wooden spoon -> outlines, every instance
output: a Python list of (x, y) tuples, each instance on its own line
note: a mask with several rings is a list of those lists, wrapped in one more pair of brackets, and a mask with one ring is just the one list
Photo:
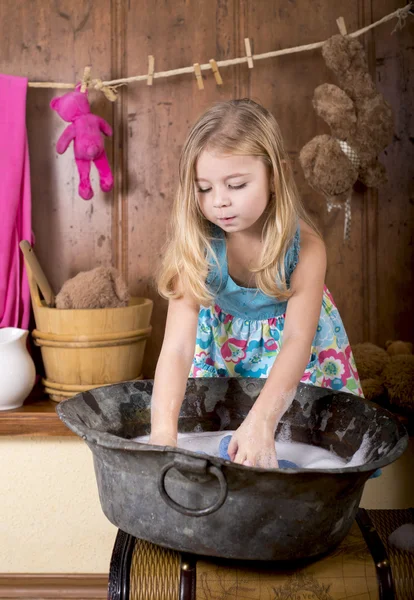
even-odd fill
[(30, 243), (26, 240), (22, 240), (19, 245), (24, 257), (43, 296), (47, 306), (52, 307), (55, 305), (55, 296), (51, 287)]

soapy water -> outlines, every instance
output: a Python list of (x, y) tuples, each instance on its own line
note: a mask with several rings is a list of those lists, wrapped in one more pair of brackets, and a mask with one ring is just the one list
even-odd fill
[[(348, 467), (361, 465), (367, 462), (365, 458), (369, 448), (369, 441), (365, 436), (360, 447), (355, 453), (352, 458), (348, 461), (323, 448), (303, 443), (289, 441), (285, 438), (281, 441), (275, 441), (276, 454), (279, 461), (288, 461), (295, 464), (298, 468), (315, 469), (341, 469)], [(199, 453), (204, 453), (211, 456), (219, 457), (219, 449), (221, 440), (226, 436), (232, 435), (235, 431), (221, 431), (217, 432), (178, 433), (177, 444), (178, 448)], [(149, 435), (135, 437), (132, 441), (143, 443), (148, 443), (149, 439)]]

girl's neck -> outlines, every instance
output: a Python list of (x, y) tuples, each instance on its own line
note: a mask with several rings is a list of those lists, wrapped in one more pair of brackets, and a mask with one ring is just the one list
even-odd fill
[(244, 231), (229, 233), (224, 232), (225, 239), (228, 245), (237, 246), (244, 244), (252, 244), (254, 245), (262, 243), (262, 232), (254, 232), (250, 231)]
[(262, 241), (263, 229), (265, 219), (261, 218), (249, 228), (241, 231), (225, 233), (225, 236), (228, 241), (232, 243), (257, 243)]
[(226, 237), (226, 257), (228, 274), (237, 285), (248, 288), (256, 288), (255, 275), (251, 270), (259, 266), (262, 252), (262, 242), (259, 236), (251, 232), (246, 233), (245, 231), (233, 233)]

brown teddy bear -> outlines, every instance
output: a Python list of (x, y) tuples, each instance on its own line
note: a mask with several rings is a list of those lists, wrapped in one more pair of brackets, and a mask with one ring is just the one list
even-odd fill
[(129, 297), (129, 293), (127, 287), (122, 278), (116, 269), (112, 267), (101, 267), (103, 266), (88, 271), (80, 272), (74, 277), (65, 282), (56, 297), (56, 308), (61, 309), (75, 309), (108, 308), (123, 307), (128, 305)]
[(356, 344), (353, 348), (353, 354), (361, 381), (361, 384), (365, 397), (390, 409), (396, 408), (406, 414), (414, 414), (414, 365), (413, 344), (409, 342), (397, 341), (388, 341), (385, 349), (370, 343)]
[(313, 103), (316, 113), (327, 122), (331, 130), (331, 135), (318, 135), (306, 144), (301, 150), (299, 159), (309, 185), (327, 198), (329, 206), (338, 206), (345, 201), (350, 201), (353, 186), (357, 180), (369, 187), (377, 187), (386, 181), (385, 169), (376, 156), (391, 142), (393, 134), (393, 121), (391, 107), (376, 89), (368, 70), (368, 66), (363, 47), (357, 39), (338, 34), (327, 40), (322, 47), (322, 54), (327, 65), (336, 76), (339, 86), (325, 83), (315, 89)]

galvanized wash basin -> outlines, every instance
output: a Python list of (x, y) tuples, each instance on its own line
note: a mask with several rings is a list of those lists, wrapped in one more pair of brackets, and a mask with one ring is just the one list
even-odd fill
[[(123, 383), (91, 390), (60, 403), (57, 407), (58, 416), (69, 428), (85, 440), (92, 452), (102, 509), (109, 520), (120, 529), (137, 537), (171, 548), (198, 554), (250, 560), (289, 560), (314, 556), (329, 550), (345, 537), (353, 522), (366, 481), (375, 470), (396, 460), (406, 448), (408, 437), (403, 427), (391, 413), (356, 396), (301, 384), (290, 408), (284, 416), (276, 432), (276, 439), (290, 436), (292, 441), (321, 446), (348, 460), (363, 446), (367, 449), (365, 465), (332, 470), (323, 469), (269, 470), (239, 466), (225, 460), (171, 447), (159, 447), (134, 442), (130, 439), (149, 433), (152, 380)], [(179, 421), (179, 432), (235, 430), (245, 418), (266, 380), (247, 378), (213, 378), (209, 379), (189, 379)]]

